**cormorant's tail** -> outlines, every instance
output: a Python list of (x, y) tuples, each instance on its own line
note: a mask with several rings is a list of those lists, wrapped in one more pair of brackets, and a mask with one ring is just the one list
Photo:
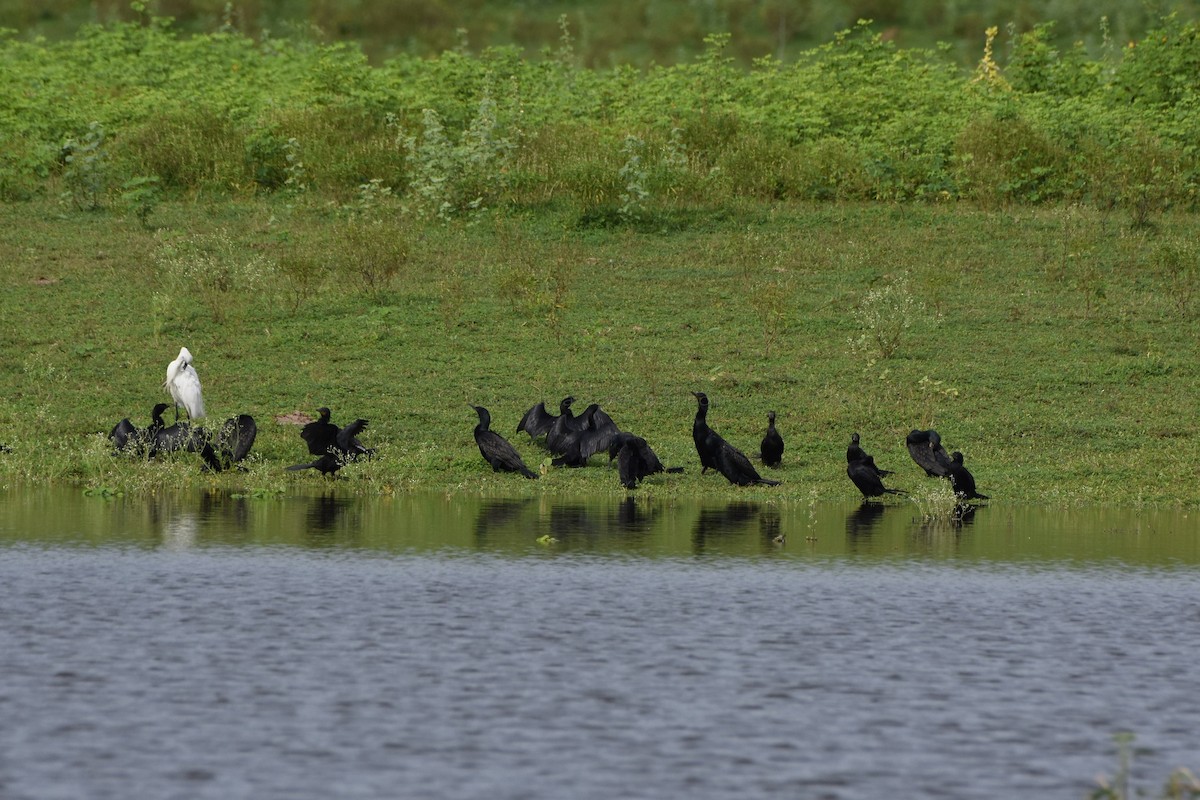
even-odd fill
[(529, 479), (536, 479), (540, 476), (536, 473), (527, 468), (523, 468), (520, 473), (525, 477)]
[(755, 483), (770, 486), (776, 486), (781, 485), (781, 481), (763, 478), (759, 478), (758, 480), (754, 481)]
[(305, 464), (299, 464), (287, 467), (285, 471), (298, 471), (306, 469), (314, 468), (316, 466), (312, 463), (307, 463)]

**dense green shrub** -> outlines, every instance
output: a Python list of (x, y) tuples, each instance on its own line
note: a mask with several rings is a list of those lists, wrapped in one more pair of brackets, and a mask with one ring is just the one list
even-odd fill
[(355, 45), (243, 36), (227, 26), (217, 33), (185, 37), (163, 19), (87, 27), (69, 41), (0, 42), (0, 197), (19, 201), (57, 177), (82, 207), (102, 206), (106, 191), (151, 177), (164, 193), (289, 191), (345, 202), (365, 184), (384, 186), (399, 199), (395, 212), (446, 219), (508, 204), (570, 203), (583, 217), (632, 225), (688, 204), (710, 207), (740, 199), (971, 199), (988, 204), (1078, 200), (1123, 209), (1135, 225), (1146, 225), (1169, 205), (1196, 206), (1200, 185), (1200, 26), (1169, 16), (1141, 41), (1117, 49), (1106, 35), (1100, 58), (1055, 44), (1052, 25), (1037, 26), (999, 46), (996, 28), (987, 32), (978, 69), (965, 74), (946, 51), (904, 50), (863, 22), (785, 63), (769, 56), (744, 69), (729, 53), (729, 35), (708, 36), (705, 51), (692, 62), (640, 70), (624, 65), (606, 69), (581, 69), (566, 25), (557, 51), (532, 61), (512, 47), (490, 48), (475, 56), (458, 46), (435, 57), (397, 56), (375, 67)]

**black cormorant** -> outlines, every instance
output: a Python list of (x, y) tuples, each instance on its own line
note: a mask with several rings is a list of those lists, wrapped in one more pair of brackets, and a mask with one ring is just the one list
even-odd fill
[(986, 495), (977, 493), (974, 477), (963, 464), (963, 456), (961, 452), (956, 451), (951, 454), (951, 461), (949, 469), (949, 479), (956, 494), (961, 500), (982, 499), (991, 499)]
[(760, 447), (761, 458), (764, 464), (771, 467), (780, 467), (784, 446), (784, 442), (775, 425), (776, 417), (776, 411), (768, 411), (768, 426)]
[(911, 431), (906, 438), (906, 446), (913, 460), (926, 471), (927, 475), (933, 477), (949, 477), (951, 459), (941, 444), (940, 435), (933, 429), (924, 431), (918, 430)]
[(847, 475), (865, 498), (876, 497), (886, 494), (895, 494), (902, 495), (907, 493), (901, 490), (885, 488), (873, 459), (869, 454), (864, 457), (848, 464), (847, 469)]
[(484, 459), (490, 464), (494, 471), (518, 472), (528, 478), (539, 477), (527, 467), (513, 446), (499, 434), (490, 430), (491, 415), (486, 408), (479, 406), (472, 406), (479, 416), (479, 422), (474, 429), (474, 438)]
[[(851, 435), (851, 442), (847, 449), (846, 456), (847, 463), (849, 464), (871, 458), (871, 464), (874, 465), (873, 458), (863, 450), (860, 445), (860, 435), (856, 432)], [(878, 476), (883, 477), (893, 474), (892, 471), (880, 469), (876, 465), (875, 469)]]

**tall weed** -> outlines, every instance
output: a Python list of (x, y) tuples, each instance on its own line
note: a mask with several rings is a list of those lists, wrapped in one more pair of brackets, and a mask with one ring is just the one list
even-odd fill
[(257, 303), (263, 291), (275, 287), (276, 264), (263, 255), (251, 252), (233, 240), (227, 231), (218, 230), (211, 233), (195, 234), (181, 238), (162, 238), (155, 253), (155, 261), (162, 294), (170, 303), (162, 311), (179, 314), (181, 305), (185, 308), (197, 301), (206, 307), (213, 322), (221, 325), (231, 316), (238, 315)]
[(937, 323), (936, 317), (930, 315), (921, 299), (911, 290), (908, 273), (901, 273), (892, 277), (880, 286), (869, 288), (851, 313), (861, 329), (858, 335), (851, 338), (850, 343), (853, 352), (870, 358), (887, 359), (895, 355), (906, 337), (914, 327), (922, 327)]
[(427, 108), (423, 112), (421, 133), (401, 134), (399, 141), (407, 157), (409, 180), (407, 197), (412, 211), (421, 218), (434, 218), (446, 221), (462, 215), (474, 215), (484, 210), (501, 195), (513, 145), (498, 129), (496, 101), (486, 91), (480, 99), (475, 117), (456, 142), (436, 110)]
[(105, 130), (99, 122), (92, 121), (88, 126), (88, 130), (80, 137), (67, 140), (62, 147), (63, 157), (66, 167), (63, 173), (70, 198), (77, 209), (91, 211), (101, 207), (111, 179), (111, 170)]

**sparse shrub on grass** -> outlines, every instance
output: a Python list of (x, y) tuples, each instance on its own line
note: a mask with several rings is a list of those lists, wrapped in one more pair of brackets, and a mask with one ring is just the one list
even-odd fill
[(273, 190), (281, 188), (287, 180), (287, 156), (285, 148), (286, 141), (272, 130), (256, 128), (247, 135), (244, 142), (246, 169), (250, 177), (259, 188)]
[(475, 117), (456, 142), (436, 110), (428, 108), (423, 111), (421, 133), (401, 134), (399, 142), (406, 156), (409, 172), (407, 199), (413, 212), (421, 218), (435, 218), (445, 221), (461, 215), (471, 216), (487, 209), (489, 204), (501, 196), (513, 144), (499, 131), (496, 101), (485, 91), (478, 104)]
[(933, 479), (924, 477), (922, 472), (922, 476), (911, 481), (911, 488), (907, 488), (908, 500), (913, 503), (926, 530), (935, 529), (942, 526), (952, 526), (961, 519), (962, 508), (949, 480), (941, 478)]
[(636, 222), (642, 219), (645, 213), (645, 204), (650, 195), (648, 184), (649, 173), (643, 162), (644, 141), (635, 135), (627, 135), (622, 148), (622, 154), (626, 160), (618, 172), (619, 180), (623, 187), (619, 200), (618, 215), (627, 223)]
[(870, 179), (866, 173), (863, 155), (856, 144), (846, 139), (835, 137), (825, 137), (799, 147), (794, 156), (797, 184), (803, 198), (822, 201), (835, 200), (866, 199), (871, 196)]
[(1010, 109), (998, 114), (987, 115), (968, 121), (955, 142), (957, 173), (964, 192), (987, 209), (1016, 202), (1040, 202), (1060, 198), (1063, 194), (1061, 180), (1067, 169), (1066, 153), (1031, 123)]
[(787, 273), (781, 271), (772, 275), (762, 276), (756, 281), (750, 293), (750, 302), (758, 317), (762, 328), (764, 348), (764, 357), (770, 359), (773, 348), (783, 331), (789, 313), (794, 306), (794, 282)]
[(1131, 226), (1135, 229), (1144, 229), (1152, 227), (1154, 217), (1165, 210), (1171, 197), (1177, 194), (1174, 184), (1178, 169), (1176, 152), (1159, 137), (1140, 126), (1131, 139), (1120, 148), (1117, 155), (1117, 195), (1122, 205), (1130, 213)]
[(337, 222), (332, 232), (332, 242), (335, 248), (330, 257), (336, 271), (342, 273), (366, 293), (377, 297), (390, 288), (393, 281), (402, 271), (410, 256), (409, 239), (403, 228), (395, 224), (368, 218), (357, 217)]
[(195, 234), (177, 239), (165, 238), (160, 242), (155, 255), (158, 276), (163, 288), (162, 293), (170, 303), (191, 303), (197, 301), (207, 308), (213, 322), (220, 324), (257, 302), (264, 290), (274, 288), (275, 264), (261, 254), (252, 252), (232, 239), (226, 230), (218, 230), (211, 233)]
[(139, 176), (130, 179), (123, 184), (121, 198), (123, 203), (130, 209), (140, 222), (143, 228), (150, 229), (149, 219), (161, 198), (161, 193), (157, 176)]
[(762, 200), (777, 200), (792, 199), (804, 196), (805, 175), (802, 169), (802, 160), (793, 149), (782, 142), (747, 133), (739, 138), (736, 145), (722, 153), (706, 185), (723, 186), (726, 192)]
[(307, 190), (339, 195), (352, 191), (365, 182), (375, 179), (398, 191), (406, 179), (406, 154), (396, 146), (398, 123), (395, 115), (379, 114), (352, 104), (337, 105), (274, 110), (262, 123), (278, 141), (280, 149), (275, 158), (277, 177), (283, 179), (275, 187), (291, 189), (302, 185)]
[(917, 326), (925, 326), (931, 323), (925, 305), (912, 291), (907, 273), (899, 273), (879, 286), (868, 289), (852, 312), (861, 330), (857, 336), (851, 338), (850, 344), (854, 353), (872, 358), (887, 359), (895, 355), (911, 329)]
[(67, 140), (62, 148), (65, 165), (63, 176), (71, 200), (78, 209), (88, 211), (99, 209), (103, 204), (112, 177), (104, 127), (98, 122), (93, 121), (81, 137)]
[(283, 188), (288, 192), (294, 195), (302, 194), (309, 188), (307, 173), (303, 159), (303, 152), (299, 140), (295, 137), (291, 137), (283, 144), (282, 148), (286, 164), (283, 170), (286, 177), (283, 183)]
[(285, 246), (277, 260), (279, 275), (282, 282), (284, 294), (290, 298), (291, 313), (296, 314), (302, 305), (306, 302), (324, 286), (329, 271), (323, 254), (295, 246)]
[(1194, 241), (1180, 237), (1172, 237), (1157, 244), (1151, 252), (1151, 265), (1154, 272), (1165, 284), (1165, 293), (1179, 316), (1185, 318), (1191, 315), (1192, 305), (1200, 283), (1200, 250)]

